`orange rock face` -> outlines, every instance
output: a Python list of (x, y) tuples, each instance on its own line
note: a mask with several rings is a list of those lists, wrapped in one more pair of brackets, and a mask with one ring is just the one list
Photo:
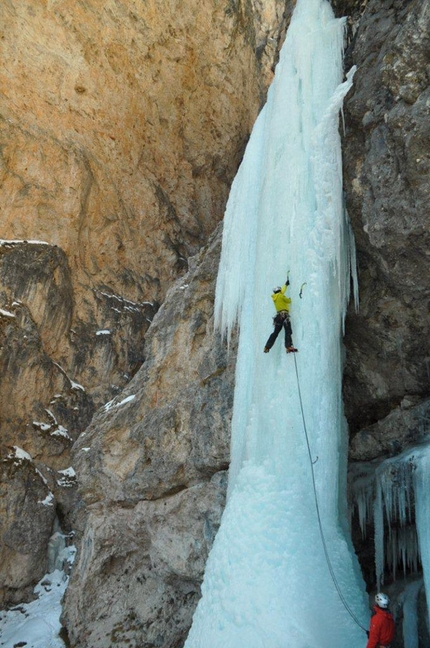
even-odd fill
[[(143, 336), (173, 280), (187, 271), (189, 257), (199, 250), (222, 217), (228, 192), (245, 144), (272, 77), (272, 69), (285, 24), (285, 3), (281, 0), (189, 0), (180, 3), (174, 0), (26, 0), (0, 3), (0, 347), (0, 458), (9, 456), (11, 445), (24, 449), (44, 476), (70, 466), (69, 447), (88, 423), (94, 410), (119, 392), (145, 359)], [(7, 591), (14, 589), (14, 600), (31, 585), (26, 581), (7, 580)], [(10, 554), (11, 573), (20, 572), (20, 557)], [(54, 479), (52, 487), (54, 505), (64, 498)], [(36, 581), (43, 573), (43, 563), (28, 570)], [(70, 496), (62, 511), (65, 522), (72, 505)], [(4, 518), (4, 529), (13, 528), (14, 516)], [(4, 483), (4, 498), (8, 498), (7, 478)]]
[[(269, 80), (282, 23), (282, 3), (274, 0), (261, 7), (255, 2), (253, 12), (246, 3), (220, 3), (208, 0), (177, 3), (170, 0), (140, 3), (129, 0), (25, 2), (0, 6), (1, 33), (1, 159), (0, 220), (3, 239), (43, 240), (64, 250), (70, 267), (73, 289), (73, 324), (80, 321), (102, 329), (112, 324), (100, 302), (100, 294), (118, 295), (135, 303), (161, 301), (171, 280), (186, 270), (188, 257), (197, 251), (222, 216), (229, 187)], [(99, 367), (93, 365), (89, 353), (78, 376), (90, 390), (101, 384)], [(63, 350), (72, 363), (76, 352)], [(127, 332), (120, 345), (127, 347)]]
[[(264, 84), (256, 52), (254, 17), (239, 5), (209, 1), (178, 3), (170, 1), (136, 3), (129, 0), (101, 2), (24, 2), (2, 5), (2, 115), (3, 174), (1, 223), (4, 238), (41, 239), (60, 246), (66, 253), (77, 283), (105, 283), (110, 289), (133, 299), (161, 299), (167, 282), (183, 267), (189, 254), (197, 250), (222, 215), (228, 187), (239, 160), (243, 144), (259, 109)], [(266, 37), (279, 26), (279, 18), (274, 10)]]

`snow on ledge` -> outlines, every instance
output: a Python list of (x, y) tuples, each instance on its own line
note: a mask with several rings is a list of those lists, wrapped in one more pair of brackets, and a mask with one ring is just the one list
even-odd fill
[(21, 244), (38, 245), (43, 245), (50, 246), (53, 245), (45, 241), (33, 240), (10, 240), (0, 239), (0, 246), (17, 245)]
[(76, 473), (72, 466), (63, 470), (57, 472), (62, 476), (57, 481), (58, 486), (66, 488), (70, 488), (77, 484), (76, 477)]
[(60, 425), (58, 425), (58, 427), (50, 433), (51, 436), (62, 437), (66, 438), (68, 440), (72, 441), (72, 439), (68, 433), (68, 431), (64, 426)]
[(44, 500), (38, 500), (37, 504), (41, 504), (45, 506), (53, 506), (54, 496), (52, 492), (49, 492), (47, 496), (46, 496)]
[(58, 473), (68, 477), (75, 477), (76, 475), (76, 473), (72, 466), (63, 470), (58, 471)]
[(110, 401), (104, 405), (103, 409), (105, 410), (103, 411), (108, 411), (111, 409), (117, 408), (135, 399), (136, 395), (130, 395), (118, 403), (115, 403), (114, 400)]
[(69, 378), (71, 386), (71, 390), (80, 391), (85, 392), (86, 391), (84, 387), (80, 384), (70, 379)]
[(4, 309), (0, 308), (0, 315), (7, 318), (12, 318), (16, 319), (16, 315)]
[(20, 448), (16, 446), (13, 446), (14, 454), (10, 454), (9, 453), (8, 458), (20, 460), (24, 461), (25, 460), (32, 462), (32, 457), (27, 452)]

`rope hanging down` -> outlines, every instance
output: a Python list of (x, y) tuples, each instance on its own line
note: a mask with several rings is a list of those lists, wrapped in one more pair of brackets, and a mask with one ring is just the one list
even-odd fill
[(362, 626), (358, 619), (349, 606), (341, 590), (332, 565), (328, 551), (323, 529), (319, 507), (314, 470), (314, 463), (312, 456), (305, 419), (298, 372), (296, 354), (293, 354), (294, 358), (295, 368), (299, 398), (302, 418), (308, 453), (310, 462), (314, 495), (316, 512), (321, 539), (327, 564), (331, 577), (339, 597), (345, 608), (357, 625), (365, 632), (367, 632), (366, 628)]

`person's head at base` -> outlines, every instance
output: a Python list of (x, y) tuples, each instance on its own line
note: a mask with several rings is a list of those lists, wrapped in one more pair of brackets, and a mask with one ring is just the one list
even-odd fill
[(390, 599), (389, 598), (386, 594), (382, 593), (378, 593), (375, 597), (375, 604), (382, 609), (387, 609), (390, 603)]
[(274, 288), (273, 291), (274, 294), (281, 292), (282, 289), (281, 286), (278, 286)]

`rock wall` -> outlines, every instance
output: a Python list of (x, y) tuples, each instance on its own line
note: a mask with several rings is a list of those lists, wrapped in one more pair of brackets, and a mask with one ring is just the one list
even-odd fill
[[(360, 290), (360, 309), (357, 314), (351, 309), (346, 322), (346, 360), (344, 380), (344, 401), (351, 434), (350, 453), (351, 475), (360, 474), (360, 462), (372, 462), (372, 469), (387, 457), (393, 457), (428, 438), (430, 433), (429, 404), (429, 378), (430, 336), (428, 312), (430, 304), (429, 245), (429, 221), (427, 211), (430, 193), (429, 158), (430, 126), (429, 114), (430, 2), (369, 0), (365, 2), (339, 2), (339, 11), (349, 4), (349, 46), (346, 53), (346, 63), (358, 65), (354, 86), (345, 103), (345, 133), (343, 145), (345, 196), (356, 239)], [(364, 540), (355, 516), (352, 525), (354, 541), (370, 591), (375, 587), (374, 530), (370, 524)], [(387, 575), (385, 584), (394, 599), (402, 593), (402, 586)], [(394, 518), (391, 523), (395, 534), (402, 525)], [(420, 629), (422, 645), (429, 641)], [(400, 627), (397, 645), (402, 645)]]
[[(205, 292), (205, 315), (197, 337), (192, 329), (200, 320), (201, 292), (217, 265), (211, 255), (217, 254), (215, 242), (201, 255), (202, 279), (199, 268), (169, 292), (148, 333), (149, 357), (126, 391), (112, 403), (113, 410), (99, 412), (85, 436), (76, 443), (76, 459), (82, 495), (89, 512), (80, 555), (66, 599), (64, 618), (75, 646), (92, 645), (100, 647), (129, 641), (134, 645), (181, 646), (197, 599), (204, 560), (210, 545), (201, 518), (210, 516), (211, 537), (221, 510), (228, 451), (227, 428), (234, 353), (229, 362), (217, 360), (224, 353), (208, 324), (211, 316), (212, 289)], [(428, 81), (423, 71), (428, 62), (429, 2), (363, 1), (333, 2), (338, 14), (349, 14), (346, 65), (358, 64), (354, 87), (345, 104), (344, 162), (346, 201), (356, 238), (360, 285), (360, 311), (348, 313), (346, 334), (345, 405), (351, 432), (351, 461), (391, 455), (428, 435), (428, 311), (429, 281), (426, 262), (428, 254), (428, 221), (425, 210), (428, 194)], [(141, 520), (143, 508), (146, 512), (140, 528), (154, 531), (140, 540), (135, 532), (122, 556), (123, 536), (117, 541), (109, 530), (111, 512)], [(163, 515), (156, 533), (152, 520), (162, 503), (174, 506), (179, 518), (171, 520), (175, 531), (181, 525), (181, 533), (173, 539), (167, 532)], [(124, 566), (142, 567), (131, 552), (143, 557), (146, 579), (141, 589), (128, 581)], [(369, 588), (373, 586), (368, 560), (373, 551), (371, 539), (362, 546), (355, 537)], [(203, 508), (190, 515), (186, 502), (201, 487)], [(190, 525), (195, 527), (192, 536), (200, 546), (202, 560), (194, 563), (192, 546), (184, 547), (190, 536)], [(115, 576), (121, 585), (121, 603), (105, 597)], [(216, 384), (215, 419), (207, 418), (207, 396)], [(170, 549), (162, 567), (154, 555), (166, 549), (166, 541)], [(96, 557), (96, 546), (103, 556), (121, 554), (109, 564)], [(176, 562), (181, 557), (189, 564), (179, 576)], [(195, 371), (210, 376), (209, 382), (195, 382)], [(212, 369), (201, 371), (203, 356), (212, 363)], [(162, 389), (161, 403), (154, 394), (158, 384)], [(172, 368), (188, 382), (172, 378)], [(186, 585), (189, 598), (185, 601), (182, 590)], [(166, 620), (166, 610), (172, 609), (172, 619)], [(138, 602), (143, 592), (147, 607)], [(186, 308), (179, 297), (182, 289)], [(170, 583), (167, 603), (166, 582)]]
[[(221, 216), (230, 181), (264, 93), (288, 13), (279, 2), (191, 3), (176, 13), (174, 3), (141, 5), (111, 0), (100, 10), (94, 2), (63, 3), (4, 5), (0, 10), (15, 30), (5, 31), (9, 93), (5, 106), (3, 159), (5, 224), (8, 238), (45, 239), (50, 245), (41, 251), (39, 243), (8, 245), (2, 253), (50, 258), (56, 279), (33, 280), (24, 291), (5, 274), (0, 329), (4, 367), (17, 367), (10, 375), (20, 381), (23, 363), (33, 389), (10, 409), (10, 423), (21, 417), (7, 443), (24, 446), (59, 471), (69, 459), (41, 441), (42, 423), (56, 428), (46, 409), (76, 437), (96, 406), (113, 396), (75, 443), (73, 461), (77, 471), (82, 502), (75, 510), (65, 498), (63, 508), (73, 512), (79, 536), (79, 554), (65, 601), (64, 619), (73, 646), (101, 648), (117, 645), (182, 646), (197, 601), (204, 563), (222, 513), (228, 457), (228, 428), (233, 390), (234, 347), (229, 354), (212, 330), (212, 305), (220, 234), (188, 265), (190, 257), (203, 243)], [(356, 238), (360, 285), (360, 312), (349, 312), (346, 327), (345, 406), (351, 432), (351, 461), (381, 458), (425, 438), (428, 433), (429, 289), (428, 256), (429, 134), (429, 0), (333, 0), (337, 13), (349, 16), (346, 65), (358, 64), (354, 87), (345, 104), (344, 165), (346, 201)], [(60, 307), (53, 337), (42, 324), (49, 305), (35, 307), (41, 293), (71, 298), (72, 315)], [(31, 470), (8, 449), (4, 457), (3, 470)], [(371, 541), (357, 547), (372, 587), (368, 558), (372, 551)], [(5, 580), (7, 592), (27, 591), (29, 582)], [(1, 403), (13, 397), (13, 388), (0, 385)], [(118, 393), (144, 358), (144, 363), (123, 392)], [(27, 81), (20, 92), (11, 70)], [(153, 320), (142, 352), (146, 318)], [(79, 423), (73, 423), (74, 406), (83, 413)], [(50, 511), (40, 530), (47, 536)], [(31, 340), (31, 361), (23, 339)]]
[(430, 60), (429, 17), (429, 2), (385, 2), (369, 1), (352, 43), (352, 60), (358, 67), (354, 88), (346, 103), (346, 134), (344, 145), (346, 199), (356, 238), (360, 281), (360, 313), (350, 315), (347, 325), (347, 363), (345, 373), (345, 399), (352, 432), (375, 422), (403, 403), (419, 401), (429, 395), (430, 332), (429, 327), (430, 286), (428, 269), (429, 239), (428, 205), (430, 192), (429, 167), (429, 145), (430, 141), (428, 64)]
[[(260, 2), (187, 2), (178, 12), (176, 3), (169, 0), (153, 4), (111, 0), (102, 4), (84, 1), (3, 3), (1, 7), (2, 88), (0, 131), (2, 179), (0, 193), (2, 234), (5, 239), (43, 241), (62, 248), (70, 269), (70, 328), (75, 331), (75, 341), (63, 340), (63, 350), (76, 370), (77, 380), (93, 393), (99, 406), (113, 390), (109, 383), (121, 389), (143, 360), (143, 336), (171, 281), (186, 270), (188, 257), (200, 249), (222, 216), (226, 197), (246, 140), (271, 78), (274, 55), (284, 22), (284, 3), (274, 0), (263, 7)], [(96, 331), (121, 328), (113, 347), (117, 356), (107, 371), (98, 357)], [(146, 305), (137, 330), (133, 314)]]
[[(171, 283), (188, 270), (188, 259), (204, 245), (223, 213), (228, 190), (253, 123), (266, 93), (288, 12), (282, 0), (195, 1), (179, 4), (173, 0), (139, 3), (128, 0), (66, 0), (50, 2), (27, 0), (18, 3), (0, 2), (1, 93), (0, 98), (0, 216), (2, 239), (0, 246), (0, 459), (7, 468), (13, 446), (25, 451), (34, 467), (51, 486), (53, 508), (67, 530), (77, 525), (74, 510), (81, 510), (56, 472), (70, 467), (70, 446), (88, 424), (95, 410), (122, 390), (146, 358), (143, 338)], [(9, 562), (16, 561), (5, 577), (0, 566), (0, 602), (18, 601), (44, 573), (43, 547), (50, 533), (38, 504), (31, 521), (37, 527), (40, 512), (43, 539), (30, 569), (24, 569), (31, 541), (12, 548), (8, 539), (17, 522), (14, 487), (5, 476), (1, 483), (5, 503), (0, 536), (0, 551), (10, 549)], [(29, 497), (39, 490), (26, 480)]]
[(178, 646), (183, 644), (199, 594), (204, 565), (218, 526), (224, 503), (227, 469), (229, 458), (229, 430), (233, 390), (235, 350), (233, 345), (229, 353), (213, 326), (214, 288), (220, 249), (220, 232), (192, 263), (192, 267), (183, 280), (170, 289), (147, 334), (147, 360), (123, 393), (99, 411), (74, 447), (74, 462), (88, 518), (80, 545), (81, 549), (66, 596), (64, 621), (67, 626), (72, 645), (98, 647), (115, 645)]

